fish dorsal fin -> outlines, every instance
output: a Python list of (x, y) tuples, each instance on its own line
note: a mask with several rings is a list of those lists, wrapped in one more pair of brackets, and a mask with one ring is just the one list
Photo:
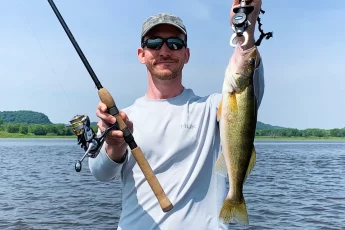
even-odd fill
[(253, 145), (251, 157), (249, 163), (245, 177), (244, 181), (246, 181), (247, 178), (250, 174), (255, 165), (256, 161), (256, 151), (254, 145)]
[(227, 169), (223, 153), (220, 153), (215, 165), (215, 169), (218, 174), (224, 177), (227, 177)]

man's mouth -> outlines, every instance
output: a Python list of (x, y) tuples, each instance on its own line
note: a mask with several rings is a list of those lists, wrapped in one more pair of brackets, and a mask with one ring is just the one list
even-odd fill
[(155, 63), (157, 64), (155, 65), (160, 64), (167, 64), (176, 63), (173, 61), (160, 61)]

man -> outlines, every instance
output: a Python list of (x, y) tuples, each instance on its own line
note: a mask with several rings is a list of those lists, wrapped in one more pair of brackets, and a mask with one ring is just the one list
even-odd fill
[[(118, 229), (125, 230), (143, 229), (148, 230), (160, 229), (164, 230), (181, 229), (227, 229), (227, 226), (218, 220), (219, 210), (227, 191), (225, 178), (217, 175), (213, 170), (220, 151), (220, 136), (216, 117), (217, 109), (221, 99), (220, 93), (202, 97), (195, 95), (191, 89), (186, 89), (182, 84), (182, 70), (185, 64), (189, 62), (190, 51), (187, 45), (188, 36), (186, 28), (178, 17), (168, 14), (158, 14), (147, 19), (143, 24), (142, 31), (141, 46), (138, 50), (138, 58), (141, 63), (147, 65), (148, 87), (146, 94), (136, 100), (134, 104), (122, 110), (121, 115), (144, 154), (168, 197), (175, 207), (166, 214), (162, 211), (152, 191), (123, 138), (123, 132), (114, 130), (108, 134), (105, 144), (97, 157), (93, 159), (89, 158), (89, 167), (94, 177), (101, 181), (110, 181), (117, 176), (121, 176), (123, 193), (122, 198), (122, 212), (119, 223)], [(261, 6), (261, 0), (254, 0), (250, 3), (256, 7), (248, 19), (253, 25), (248, 29), (249, 39), (247, 45), (240, 47), (243, 42), (242, 38), (237, 39), (238, 44), (231, 60), (233, 67), (242, 61), (244, 56), (256, 49), (254, 38), (255, 23)], [(260, 57), (254, 76), (257, 102), (260, 104), (264, 90), (263, 67)], [(96, 113), (100, 120), (98, 124), (100, 132), (115, 122), (115, 118), (107, 113), (107, 107), (100, 102)], [(238, 6), (239, 1), (235, 0), (232, 7)]]

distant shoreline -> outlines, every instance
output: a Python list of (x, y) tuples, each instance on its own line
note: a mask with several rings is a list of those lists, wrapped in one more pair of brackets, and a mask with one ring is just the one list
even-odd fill
[(258, 136), (254, 139), (256, 140), (260, 140), (277, 141), (291, 140), (294, 141), (327, 141), (334, 140), (345, 141), (345, 137), (281, 137), (263, 136)]
[(49, 135), (36, 135), (31, 133), (27, 134), (14, 133), (0, 132), (0, 138), (18, 139), (31, 139), (29, 138), (42, 139), (46, 138), (53, 139), (67, 139), (76, 138), (76, 136), (75, 135), (67, 136)]
[[(263, 136), (258, 136), (254, 139), (260, 141), (260, 140), (275, 141), (285, 141), (283, 140), (292, 141), (306, 141), (304, 140), (313, 141), (321, 141), (334, 140), (345, 141), (345, 137), (283, 137)], [(26, 134), (14, 133), (0, 132), (0, 138), (17, 139), (75, 139), (76, 137), (75, 135), (67, 136), (47, 135), (42, 135)]]

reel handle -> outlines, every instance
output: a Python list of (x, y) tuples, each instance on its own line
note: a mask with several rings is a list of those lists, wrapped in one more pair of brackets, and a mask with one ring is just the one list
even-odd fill
[(78, 161), (75, 161), (75, 168), (76, 172), (80, 172), (82, 168), (82, 162), (80, 160), (76, 160)]
[(170, 211), (173, 207), (172, 203), (168, 198), (151, 168), (148, 162), (140, 148), (136, 143), (132, 135), (127, 126), (123, 120), (113, 98), (109, 92), (104, 88), (102, 88), (97, 91), (102, 102), (107, 106), (109, 114), (113, 115), (115, 117), (121, 131), (123, 132), (125, 141), (129, 146), (133, 155), (156, 197), (163, 211), (166, 212)]

